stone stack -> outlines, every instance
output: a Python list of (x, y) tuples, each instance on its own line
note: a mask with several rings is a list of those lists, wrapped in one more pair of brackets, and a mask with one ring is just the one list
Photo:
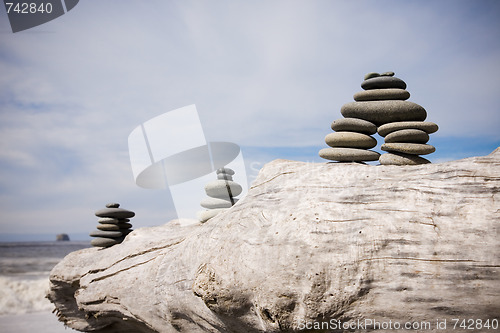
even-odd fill
[(135, 216), (135, 212), (120, 208), (118, 203), (108, 203), (105, 208), (97, 211), (96, 210), (95, 215), (100, 218), (98, 220), (97, 230), (91, 232), (89, 236), (95, 237), (91, 242), (91, 246), (102, 247), (109, 247), (113, 245), (121, 243), (125, 237), (132, 231), (132, 224), (129, 223), (130, 219)]
[(205, 191), (208, 197), (202, 200), (200, 204), (203, 207), (208, 209), (206, 210), (198, 212), (198, 219), (203, 223), (207, 221), (221, 212), (230, 208), (238, 201), (235, 197), (242, 193), (242, 187), (233, 180), (234, 171), (229, 168), (221, 168), (216, 171), (217, 175), (217, 180), (210, 182), (205, 185)]
[[(406, 90), (406, 82), (394, 76), (394, 72), (387, 72), (382, 74), (370, 73), (366, 75), (361, 85), (364, 90), (353, 95), (355, 102), (344, 104), (341, 109), (341, 114), (346, 118), (335, 121), (332, 125), (332, 129), (336, 131), (347, 131), (349, 132), (331, 133), (325, 139), (326, 143), (333, 148), (328, 148), (320, 150), (320, 156), (327, 159), (339, 161), (372, 161), (378, 159), (381, 164), (386, 165), (392, 164), (398, 165), (431, 163), (426, 159), (419, 156), (432, 153), (436, 150), (433, 146), (426, 144), (429, 139), (428, 134), (437, 131), (438, 126), (431, 122), (424, 122), (428, 114), (423, 107), (415, 103), (407, 101), (411, 94)], [(388, 153), (382, 155), (369, 150), (361, 150), (376, 147), (376, 142), (374, 138), (371, 142), (368, 134), (373, 134), (378, 131), (381, 136), (385, 137), (385, 142), (380, 148)], [(369, 129), (368, 124), (364, 124), (365, 132), (361, 131), (359, 126), (347, 127), (346, 123), (353, 124), (362, 121), (374, 125)]]
[(425, 155), (435, 152), (435, 147), (427, 144), (429, 138), (429, 134), (438, 131), (438, 125), (432, 122), (416, 121), (403, 121), (401, 122), (394, 122), (382, 125), (378, 129), (378, 133), (385, 138), (385, 142), (381, 147), (381, 149), (388, 152), (380, 156), (379, 161), (381, 165), (414, 165), (430, 163), (430, 161), (417, 155)]
[(438, 126), (431, 122), (424, 122), (428, 114), (423, 107), (415, 103), (407, 101), (411, 94), (406, 90), (406, 82), (394, 76), (394, 71), (381, 74), (375, 73), (368, 73), (360, 86), (365, 90), (354, 94), (355, 102), (344, 105), (341, 112), (344, 116), (356, 117), (371, 121), (378, 126), (378, 133), (385, 138), (385, 143), (381, 146), (381, 150), (389, 152), (380, 156), (379, 161), (382, 165), (410, 165), (430, 163), (427, 159), (417, 156), (429, 154), (436, 150), (433, 146), (426, 144), (429, 139), (429, 134), (437, 131)]

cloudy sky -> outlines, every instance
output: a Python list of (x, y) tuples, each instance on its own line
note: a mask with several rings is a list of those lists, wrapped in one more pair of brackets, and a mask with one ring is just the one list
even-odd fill
[(317, 151), (325, 147), (324, 136), (330, 132), (330, 122), (341, 117), (340, 106), (352, 101), (366, 73), (392, 71), (407, 83), (410, 99), (426, 108), (429, 120), (441, 126), (429, 141), (438, 150), (428, 157), (433, 163), (487, 154), (500, 145), (500, 84), (500, 4), (497, 0), (403, 1), (268, 0), (264, 1), (198, 1), (84, 0), (68, 13), (46, 24), (18, 33), (12, 34), (5, 10), (0, 11), (0, 240), (54, 239), (56, 233), (65, 232), (78, 239), (96, 227), (94, 211), (115, 200), (138, 214), (132, 221), (135, 227), (158, 225), (169, 221), (176, 213), (167, 190), (146, 190), (135, 185), (129, 159), (127, 137), (138, 125), (165, 112), (195, 103), (207, 140), (234, 142), (241, 146), (250, 183), (265, 162), (278, 158), (320, 162)]

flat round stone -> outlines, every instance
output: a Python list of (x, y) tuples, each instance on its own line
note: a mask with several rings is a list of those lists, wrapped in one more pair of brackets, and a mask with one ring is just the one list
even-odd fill
[(226, 167), (222, 167), (224, 168), (220, 168), (216, 170), (216, 174), (223, 173), (230, 175), (234, 175), (235, 174), (234, 170), (231, 169)]
[(324, 148), (319, 151), (319, 156), (325, 159), (336, 161), (345, 162), (377, 161), (379, 157), (381, 155), (377, 152), (369, 150), (353, 148)]
[(119, 219), (126, 218), (130, 218), (135, 216), (135, 213), (131, 211), (125, 209), (119, 208), (105, 208), (95, 212), (95, 215), (99, 217), (109, 217)]
[(109, 247), (120, 243), (121, 241), (120, 239), (106, 238), (102, 238), (98, 237), (91, 240), (91, 245), (95, 247)]
[(418, 129), (424, 131), (428, 134), (435, 133), (438, 129), (438, 125), (432, 122), (414, 121), (402, 121), (400, 122), (395, 122), (389, 123), (382, 125), (378, 128), (378, 132), (381, 136), (385, 137), (386, 135), (395, 131), (406, 129)]
[(325, 138), (325, 143), (331, 147), (359, 148), (367, 149), (375, 147), (377, 143), (376, 139), (368, 135), (360, 133), (354, 132), (335, 132), (333, 133), (329, 133)]
[(396, 152), (417, 155), (424, 155), (432, 153), (435, 151), (435, 147), (431, 145), (426, 144), (410, 143), (384, 143), (381, 147), (382, 150), (390, 152)]
[(379, 77), (380, 75), (379, 73), (373, 72), (369, 72), (371, 73), (367, 73), (364, 77), (364, 80), (371, 79), (369, 78)]
[(363, 90), (380, 89), (397, 88), (402, 89), (406, 89), (407, 85), (404, 81), (396, 77), (390, 76), (380, 76), (378, 77), (371, 78), (362, 82), (361, 86)]
[(410, 97), (410, 93), (403, 89), (399, 89), (391, 88), (389, 89), (378, 89), (366, 90), (356, 93), (353, 97), (355, 101), (366, 101), (387, 100), (406, 100)]
[(117, 226), (118, 226), (120, 230), (132, 228), (132, 224), (130, 223), (118, 223)]
[[(212, 198), (208, 197), (210, 198), (205, 198), (201, 201), (200, 205), (205, 208), (211, 209), (224, 208), (231, 208), (232, 206), (231, 202), (232, 201), (218, 198)], [(237, 199), (233, 197), (233, 199), (236, 204)]]
[(99, 224), (98, 226), (97, 224), (97, 229), (105, 231), (116, 231), (120, 230), (119, 226), (116, 224)]
[(430, 136), (424, 131), (416, 129), (404, 129), (389, 133), (385, 138), (385, 143), (392, 143), (396, 142), (405, 143), (420, 143), (424, 144), (428, 142)]
[(379, 161), (381, 165), (416, 165), (432, 163), (430, 161), (417, 155), (413, 155), (401, 153), (385, 153), (380, 156)]
[(222, 173), (218, 173), (217, 175), (217, 179), (229, 180), (233, 180), (232, 176), (228, 174)]
[(379, 126), (390, 122), (413, 121), (424, 121), (427, 115), (426, 110), (421, 106), (413, 102), (398, 100), (386, 100), (382, 101), (376, 101), (354, 102), (344, 104), (341, 109), (341, 114), (347, 118), (357, 118), (369, 121)]
[(124, 237), (131, 233), (132, 232), (134, 231), (131, 229), (124, 229), (122, 230), (121, 231)]
[(242, 191), (242, 187), (234, 181), (227, 180), (217, 180), (210, 182), (205, 185), (205, 192), (209, 197), (226, 199), (229, 200), (228, 186), (230, 190), (233, 197), (238, 196)]
[(197, 216), (200, 222), (204, 223), (205, 222), (222, 212), (226, 210), (227, 210), (227, 208), (225, 209), (213, 209), (209, 210), (201, 211), (197, 213)]
[(379, 75), (382, 76), (391, 76), (391, 77), (395, 75), (395, 73), (391, 71), (387, 72), (385, 72)]
[(104, 224), (115, 224), (124, 222), (128, 222), (131, 220), (129, 219), (119, 219), (104, 217), (106, 218), (99, 218), (98, 221), (99, 223)]
[(377, 126), (370, 122), (362, 119), (352, 118), (341, 118), (343, 119), (338, 119), (332, 122), (331, 126), (332, 130), (339, 132), (342, 131), (349, 131), (367, 134), (375, 134), (377, 130)]
[(118, 203), (109, 203), (105, 205), (107, 206), (105, 207), (110, 208), (119, 208), (120, 204)]
[(119, 231), (107, 231), (99, 230), (95, 230), (88, 234), (92, 237), (104, 237), (115, 238), (123, 236), (121, 235), (123, 234)]

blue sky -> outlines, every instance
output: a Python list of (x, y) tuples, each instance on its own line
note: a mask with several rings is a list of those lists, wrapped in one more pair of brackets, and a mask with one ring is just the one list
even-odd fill
[(436, 145), (436, 153), (427, 156), (434, 163), (487, 154), (500, 145), (500, 108), (498, 104), (500, 93), (500, 2), (483, 0), (469, 1), (345, 1), (323, 0), (297, 1), (196, 1), (84, 0), (64, 16), (38, 27), (12, 34), (4, 9), (0, 13), (0, 240), (54, 237), (56, 233), (65, 232), (76, 236), (86, 234), (96, 226), (94, 211), (114, 200), (138, 214), (132, 221), (136, 228), (167, 223), (175, 214), (168, 191), (143, 189), (135, 185), (128, 156), (127, 137), (136, 126), (162, 113), (196, 103), (207, 141), (233, 141), (242, 147), (249, 181), (254, 179), (259, 168), (269, 161), (280, 158), (323, 163), (316, 153), (325, 146), (324, 136), (331, 132), (330, 122), (341, 117), (340, 108), (358, 91), (365, 73), (392, 71), (407, 83), (411, 100), (427, 109), (428, 119), (441, 126), (428, 143)]

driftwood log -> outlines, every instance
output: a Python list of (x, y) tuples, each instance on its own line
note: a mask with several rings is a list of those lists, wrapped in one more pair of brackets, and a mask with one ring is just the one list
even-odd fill
[(475, 331), (494, 331), (500, 316), (500, 148), (490, 155), (437, 164), (413, 166), (378, 166), (347, 163), (327, 163), (319, 164), (277, 160), (265, 165), (245, 197), (229, 210), (202, 224), (182, 225), (181, 221), (172, 221), (162, 226), (138, 229), (129, 235), (122, 244), (105, 249), (90, 248), (71, 253), (51, 271), (48, 297), (55, 305), (58, 318), (68, 326), (82, 331), (113, 332), (359, 332), (375, 330), (387, 331), (410, 324), (426, 331), (468, 331), (463, 324), (478, 323), (492, 327)]

